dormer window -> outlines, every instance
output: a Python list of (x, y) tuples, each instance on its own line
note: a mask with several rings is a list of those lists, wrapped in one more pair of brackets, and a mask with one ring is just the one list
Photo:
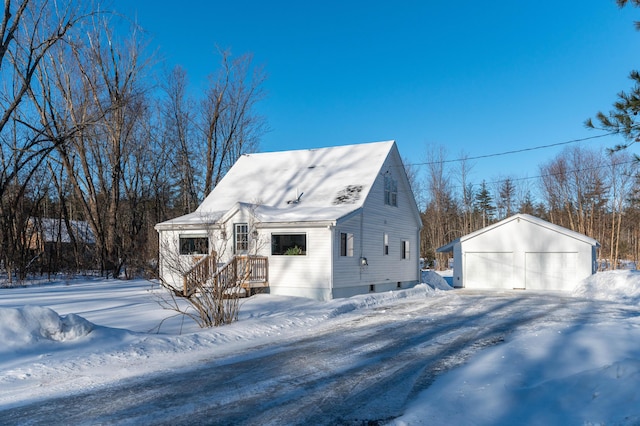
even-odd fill
[(393, 179), (389, 173), (384, 175), (384, 201), (385, 205), (396, 206), (397, 208), (397, 180)]

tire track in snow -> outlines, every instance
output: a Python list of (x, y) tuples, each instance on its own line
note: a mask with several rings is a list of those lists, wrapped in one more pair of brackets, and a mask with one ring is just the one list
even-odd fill
[(272, 346), (257, 347), (249, 354), (212, 360), (187, 370), (168, 371), (82, 394), (50, 400), (1, 412), (0, 416), (5, 424), (247, 424), (359, 424), (389, 420), (401, 414), (404, 407), (418, 392), (427, 388), (442, 373), (461, 364), (478, 350), (499, 343), (516, 328), (532, 326), (540, 318), (550, 321), (572, 321), (566, 314), (567, 306), (585, 302), (579, 299), (522, 293), (452, 292), (446, 296), (358, 311), (345, 319), (333, 320), (319, 332), (302, 333), (302, 337)]

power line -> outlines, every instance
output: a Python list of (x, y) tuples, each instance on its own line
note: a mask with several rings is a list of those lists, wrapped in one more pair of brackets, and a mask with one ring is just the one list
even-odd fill
[(606, 168), (615, 167), (621, 165), (637, 163), (638, 161), (635, 159), (632, 160), (595, 166), (569, 170), (558, 172), (528, 177), (514, 178), (507, 178), (491, 182), (484, 182), (487, 184), (496, 184), (503, 183), (508, 180), (513, 181), (511, 182), (520, 181), (538, 179), (546, 177), (562, 175), (563, 174), (573, 174), (588, 171)]
[(494, 157), (508, 155), (525, 152), (549, 148), (580, 142), (596, 139), (617, 134), (619, 132), (610, 132), (604, 134), (570, 140), (551, 144), (543, 145), (515, 150), (507, 151), (496, 153), (456, 159), (425, 162), (406, 164), (415, 166), (436, 164), (458, 162), (470, 160), (474, 160)]

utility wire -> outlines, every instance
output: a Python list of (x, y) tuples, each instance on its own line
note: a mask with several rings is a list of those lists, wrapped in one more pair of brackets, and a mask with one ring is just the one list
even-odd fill
[(474, 160), (494, 157), (508, 155), (525, 152), (543, 149), (591, 140), (617, 134), (619, 132), (611, 132), (603, 134), (589, 137), (575, 139), (567, 141), (544, 145), (514, 150), (476, 156), (456, 159), (425, 162), (406, 164), (415, 166), (424, 165), (428, 165), (446, 163), (458, 162), (470, 160)]
[(508, 180), (513, 182), (517, 181), (521, 181), (537, 179), (553, 176), (563, 175), (564, 174), (568, 175), (588, 171), (600, 169), (607, 168), (615, 167), (621, 165), (637, 163), (637, 160), (633, 159), (633, 160), (607, 164), (602, 165), (562, 171), (561, 172), (549, 173), (541, 175), (527, 177), (515, 178), (507, 178), (491, 182), (485, 182), (487, 185), (492, 184), (496, 184), (503, 183)]

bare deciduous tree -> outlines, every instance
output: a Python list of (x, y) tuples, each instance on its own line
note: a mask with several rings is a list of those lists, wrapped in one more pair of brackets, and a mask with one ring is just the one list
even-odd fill
[(12, 252), (16, 245), (18, 236), (15, 230), (26, 229), (29, 218), (19, 208), (39, 198), (29, 187), (48, 156), (55, 147), (65, 142), (64, 138), (50, 138), (32, 117), (33, 107), (30, 103), (33, 93), (40, 92), (38, 86), (45, 78), (42, 73), (42, 63), (51, 50), (65, 39), (72, 28), (92, 13), (89, 4), (70, 1), (27, 0), (17, 1), (5, 0), (0, 27), (0, 72), (2, 84), (0, 92), (0, 214), (4, 219), (0, 229), (1, 248), (6, 269), (10, 270), (17, 254)]
[(473, 188), (473, 184), (469, 182), (469, 176), (470, 172), (473, 167), (469, 162), (468, 157), (465, 153), (461, 153), (460, 158), (458, 173), (461, 192), (460, 198), (462, 210), (462, 216), (460, 232), (460, 236), (475, 230), (472, 225), (473, 207), (474, 193)]
[(632, 161), (633, 156), (626, 151), (612, 153), (609, 157), (609, 181), (610, 195), (609, 199), (611, 215), (611, 228), (609, 256), (611, 260), (610, 264), (612, 269), (616, 268), (620, 252), (620, 237), (623, 219), (623, 213), (631, 195), (635, 176), (638, 169), (638, 164)]
[(257, 147), (258, 139), (266, 132), (265, 119), (256, 113), (255, 106), (264, 96), (262, 85), (265, 79), (264, 72), (252, 64), (252, 55), (245, 55), (232, 59), (229, 51), (221, 51), (221, 70), (210, 78), (210, 86), (201, 104), (201, 127), (204, 138), (206, 150), (203, 154), (205, 175), (204, 186), (204, 196), (209, 194), (241, 154), (253, 152)]
[(180, 213), (185, 214), (193, 212), (199, 204), (199, 196), (197, 186), (197, 180), (201, 174), (197, 166), (198, 144), (201, 140), (196, 136), (195, 125), (194, 103), (188, 96), (188, 81), (186, 71), (180, 67), (175, 67), (171, 72), (167, 74), (161, 86), (166, 98), (161, 102), (161, 109), (164, 125), (164, 131), (163, 135), (169, 154), (167, 158), (174, 177), (180, 203)]
[(450, 219), (456, 216), (452, 195), (449, 172), (445, 168), (446, 153), (444, 147), (429, 152), (427, 163), (427, 179), (426, 183), (427, 197), (427, 203), (423, 218), (423, 230), (422, 235), (425, 240), (422, 245), (425, 250), (424, 254), (427, 260), (435, 259), (438, 268), (442, 269), (447, 267), (448, 254), (434, 252), (437, 248), (447, 243), (449, 238), (456, 238), (458, 230), (451, 227), (454, 223)]
[(73, 43), (69, 43), (52, 55), (43, 72), (53, 80), (43, 79), (43, 96), (32, 96), (49, 138), (66, 138), (67, 143), (56, 145), (56, 154), (66, 171), (68, 180), (94, 233), (102, 271), (117, 276), (127, 259), (128, 251), (124, 245), (121, 226), (124, 222), (126, 196), (131, 194), (124, 185), (125, 170), (136, 157), (128, 154), (134, 151), (137, 143), (135, 130), (144, 110), (144, 89), (141, 83), (141, 74), (145, 64), (142, 58), (142, 49), (134, 32), (126, 43), (120, 42), (113, 36), (106, 19), (95, 20), (91, 30)]

